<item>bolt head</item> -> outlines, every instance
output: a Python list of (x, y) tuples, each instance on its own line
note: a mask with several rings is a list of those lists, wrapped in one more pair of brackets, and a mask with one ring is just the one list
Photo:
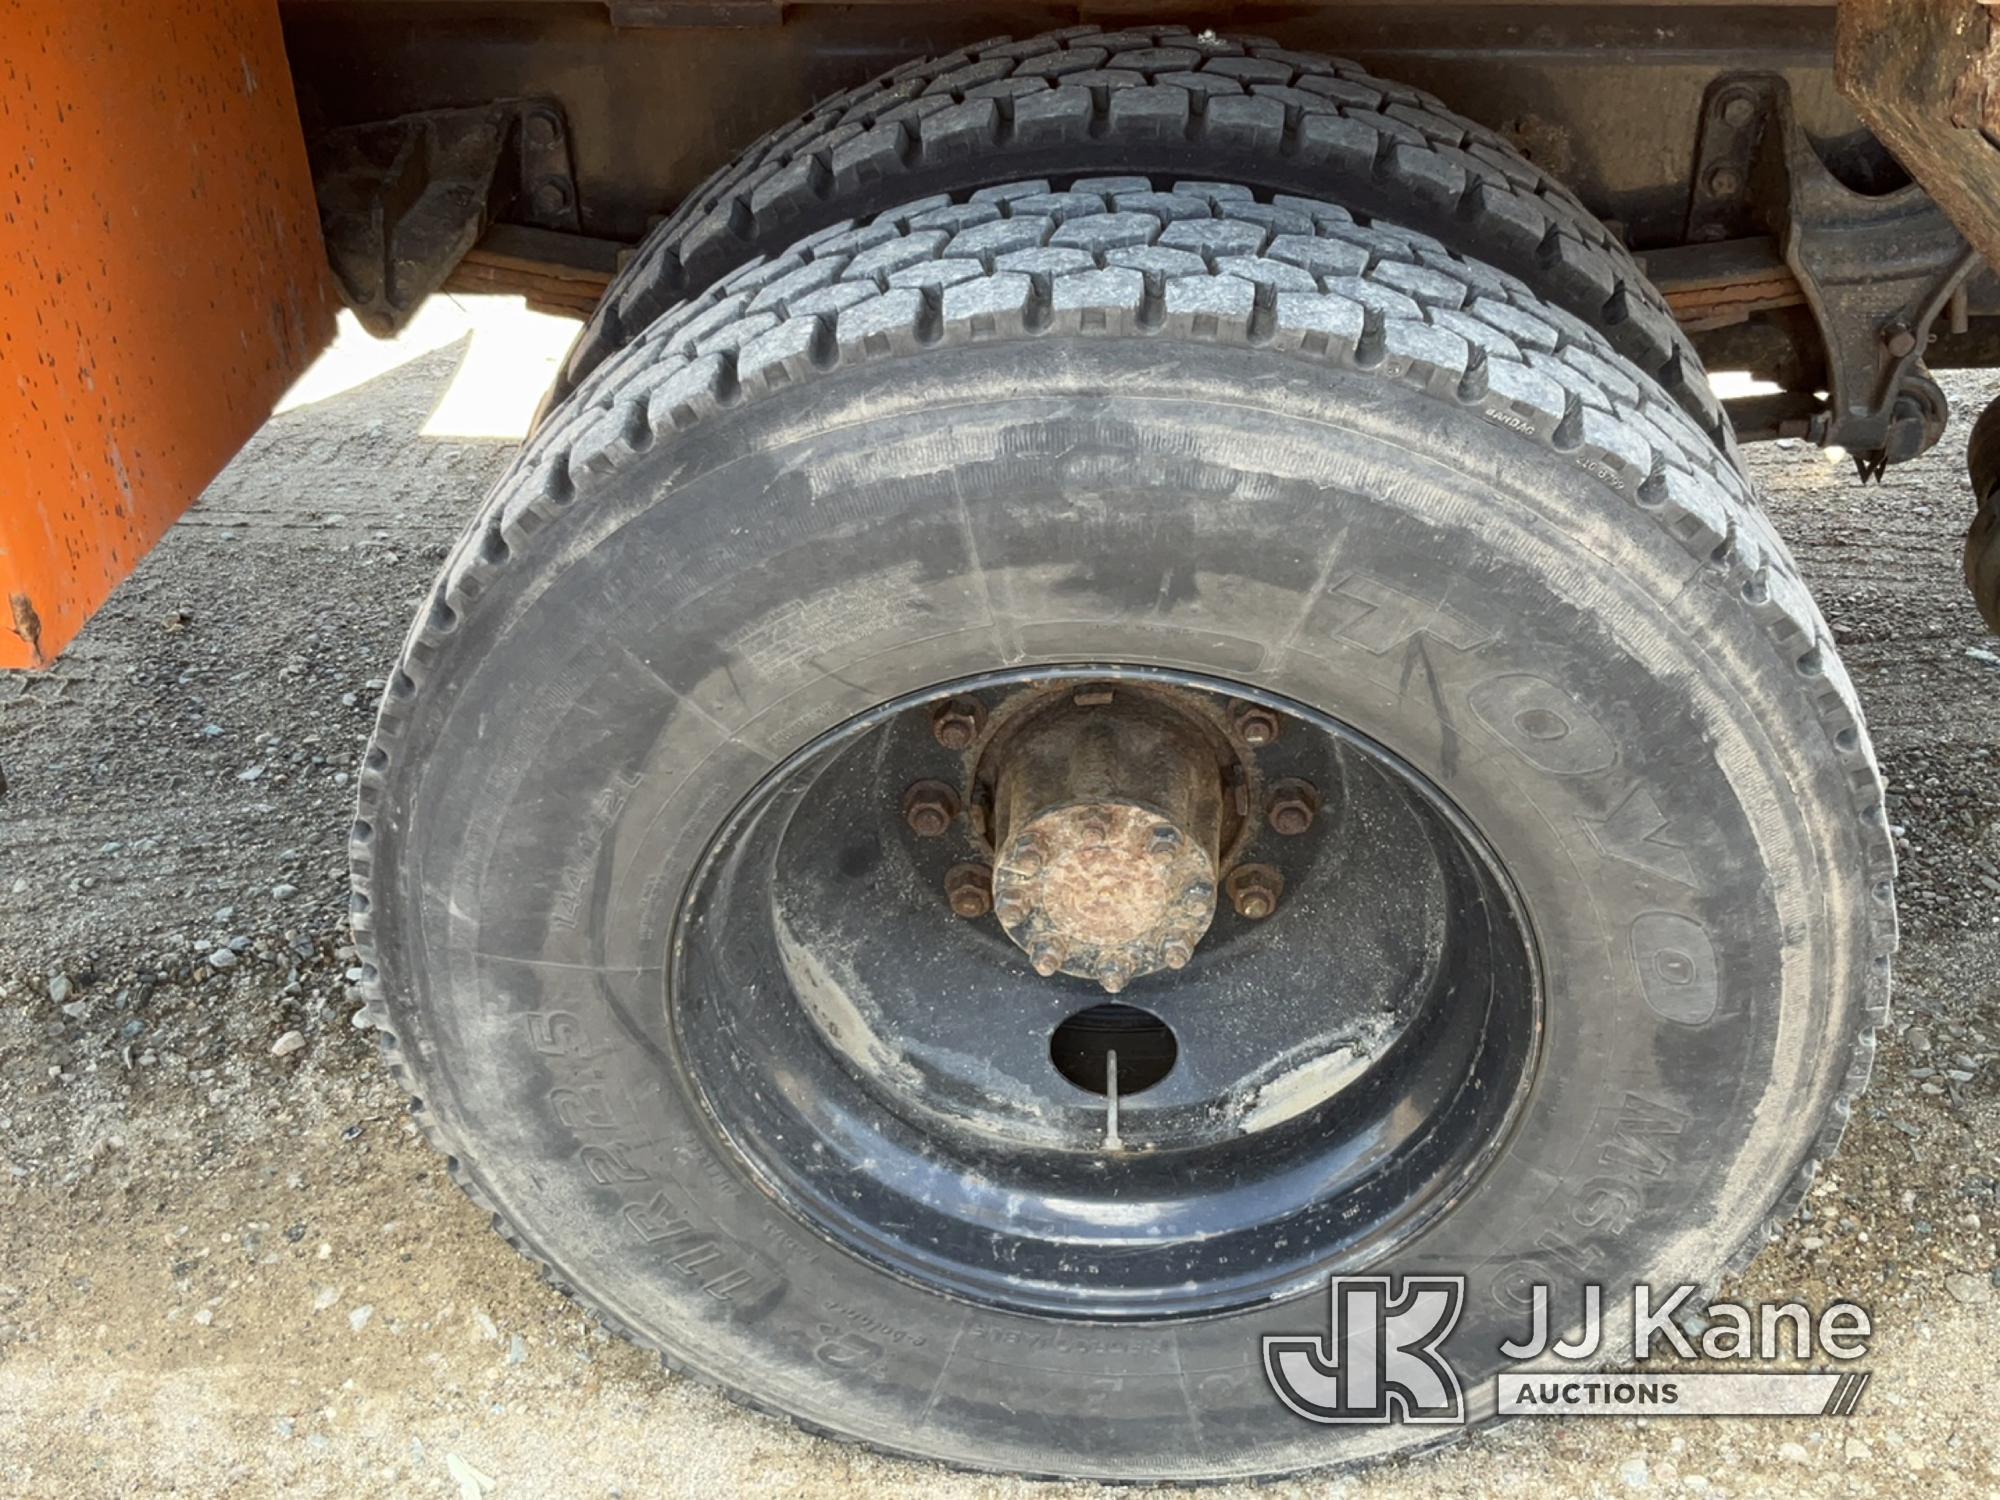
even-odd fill
[(1884, 332), (1884, 344), (1890, 354), (1898, 358), (1906, 356), (1915, 350), (1917, 341), (1914, 331), (1905, 323), (1899, 321), (1890, 325)]
[(1756, 108), (1754, 101), (1747, 94), (1735, 93), (1727, 96), (1721, 103), (1720, 118), (1729, 126), (1740, 129), (1751, 123), (1755, 116)]
[(1233, 710), (1232, 719), (1237, 731), (1247, 743), (1254, 747), (1266, 746), (1276, 741), (1281, 733), (1282, 721), (1276, 712), (1262, 705), (1249, 703), (1239, 703)]
[(1268, 821), (1273, 830), (1284, 836), (1295, 836), (1305, 833), (1311, 826), (1318, 812), (1319, 796), (1317, 789), (1307, 782), (1297, 778), (1287, 778), (1273, 785), (1267, 816)]
[(1098, 977), (1101, 988), (1107, 993), (1115, 994), (1121, 992), (1128, 984), (1131, 976), (1125, 968), (1115, 964), (1103, 968)]
[(1169, 857), (1179, 849), (1183, 841), (1179, 830), (1170, 825), (1163, 824), (1153, 830), (1149, 845), (1149, 852), (1156, 858)]
[(1173, 941), (1165, 945), (1161, 950), (1164, 963), (1171, 970), (1182, 970), (1191, 959), (1192, 950), (1185, 942)]
[(1051, 977), (1058, 972), (1066, 955), (1061, 945), (1052, 941), (1045, 941), (1036, 945), (1031, 956), (1031, 962), (1037, 974), (1043, 977)]
[(969, 920), (984, 916), (991, 908), (991, 868), (983, 864), (964, 863), (953, 867), (946, 877), (947, 900), (956, 915)]
[(534, 187), (530, 196), (530, 203), (534, 212), (545, 217), (553, 217), (566, 211), (570, 205), (570, 191), (567, 185), (558, 178), (545, 179)]
[(978, 699), (967, 697), (948, 699), (936, 707), (932, 715), (933, 737), (945, 748), (956, 751), (966, 750), (974, 743), (984, 724), (986, 708)]
[(919, 781), (907, 788), (903, 798), (902, 808), (907, 825), (919, 836), (928, 838), (942, 836), (960, 812), (957, 794), (943, 782)]
[(1260, 921), (1275, 913), (1283, 887), (1283, 876), (1273, 867), (1266, 865), (1245, 865), (1232, 872), (1227, 882), (1227, 890), (1237, 915), (1249, 920)]
[(1010, 927), (1016, 926), (1030, 914), (1032, 908), (1029, 902), (1019, 894), (1010, 892), (995, 899), (993, 912), (1003, 925)]
[(1014, 845), (1008, 858), (1011, 865), (1022, 874), (1033, 876), (1042, 869), (1045, 861), (1042, 847), (1029, 835), (1024, 835)]
[(1734, 196), (1742, 187), (1741, 175), (1731, 167), (1717, 167), (1711, 173), (1708, 179), (1708, 186), (1714, 194), (1725, 197)]
[(523, 132), (525, 143), (534, 149), (545, 150), (554, 146), (560, 138), (561, 128), (556, 117), (545, 111), (537, 111), (528, 115), (523, 122)]

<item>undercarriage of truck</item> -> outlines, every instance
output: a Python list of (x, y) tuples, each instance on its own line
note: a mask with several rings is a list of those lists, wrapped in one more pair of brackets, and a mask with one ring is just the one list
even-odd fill
[[(213, 14), (82, 36), (77, 16), (44, 22), (52, 67), (0, 127), (25, 136), (0, 252), (19, 450), (0, 461), (11, 667), (44, 666), (327, 339), (336, 305), (389, 336), (439, 291), (506, 293), (583, 320), (533, 431), (423, 595), (358, 779), (350, 918), (369, 1019), (455, 1177), (518, 1247), (607, 1324), (754, 1404), (847, 1439), (974, 1468), (1119, 1480), (1251, 1478), (1417, 1450), (1439, 1435), (1419, 1423), (1322, 1422), (1275, 1398), (1262, 1347), (1324, 1319), (1329, 1276), (1457, 1277), (1465, 1298), (1451, 1347), (1467, 1391), (1489, 1388), (1534, 1287), (1714, 1285), (1798, 1208), (1869, 1076), (1897, 932), (1882, 778), (1834, 639), (1743, 475), (1741, 446), (1773, 440), (1843, 451), (1860, 486), (1937, 444), (1949, 412), (1934, 371), (2000, 364), (2000, 31), (1976, 3), (1052, 6), (732, 0), (216, 0)], [(61, 188), (70, 97), (155, 70), (180, 134), (107, 112), (121, 147)], [(1971, 437), (1964, 579), (2000, 628), (2000, 405)], [(178, 311), (131, 332), (98, 258), (145, 256)]]

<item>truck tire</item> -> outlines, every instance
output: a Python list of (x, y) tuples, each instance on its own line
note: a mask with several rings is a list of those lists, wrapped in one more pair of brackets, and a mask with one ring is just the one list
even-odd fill
[(1976, 509), (1963, 544), (1963, 575), (1988, 629), (2000, 634), (2000, 401), (1988, 404), (1975, 422), (1967, 445), (1967, 467), (1972, 484)]
[(1270, 40), (1152, 26), (1109, 33), (1085, 25), (1017, 41), (1003, 38), (906, 64), (825, 101), (762, 139), (693, 192), (651, 233), (615, 279), (571, 350), (549, 400), (552, 405), (675, 302), (695, 296), (746, 261), (785, 250), (809, 261), (816, 231), (855, 224), (895, 205), (1002, 181), (1046, 176), (1059, 188), (1074, 177), (1111, 172), (1148, 177), (1134, 192), (1202, 177), (1333, 199), (1358, 215), (1381, 215), (1512, 273), (1591, 326), (1679, 402), (1715, 444), (1733, 453), (1734, 435), (1689, 343), (1663, 299), (1608, 228), (1503, 137), (1452, 112), (1430, 94), (1376, 77), (1349, 61), (1283, 49)]
[[(1599, 1282), (1613, 1349), (1635, 1284), (1710, 1286), (1757, 1251), (1837, 1144), (1885, 1018), (1895, 915), (1881, 784), (1855, 696), (1822, 620), (1737, 469), (1661, 386), (1581, 320), (1495, 267), (1331, 204), (1216, 184), (1159, 190), (1025, 182), (920, 203), (736, 274), (670, 312), (601, 366), (530, 440), (445, 565), (386, 689), (352, 834), (354, 917), (370, 1017), (457, 1181), (554, 1283), (671, 1366), (820, 1433), (965, 1467), (1113, 1480), (1234, 1479), (1379, 1458), (1437, 1443), (1456, 1427), (1302, 1421), (1266, 1380), (1261, 1340), (1327, 1333), (1329, 1273), (1464, 1276), (1463, 1313), (1445, 1345), (1473, 1423), (1491, 1416), (1499, 1341), (1525, 1333), (1530, 1285), (1549, 1283), (1559, 1319)], [(1228, 893), (1199, 942), (1144, 972), (1039, 972), (1009, 934), (1056, 911), (1010, 895), (1032, 874), (982, 768), (1068, 713), (1167, 714), (1172, 703), (1240, 769)], [(1113, 848), (1102, 821), (1075, 857)]]

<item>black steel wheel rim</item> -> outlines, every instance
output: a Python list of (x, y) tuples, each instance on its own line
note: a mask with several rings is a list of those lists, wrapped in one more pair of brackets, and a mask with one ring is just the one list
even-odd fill
[[(827, 1240), (918, 1284), (988, 1307), (1093, 1319), (1186, 1317), (1295, 1294), (1329, 1274), (1379, 1264), (1463, 1195), (1499, 1151), (1531, 1083), (1542, 1030), (1540, 968), (1529, 922), (1496, 854), (1443, 792), (1396, 754), (1324, 712), (1238, 683), (1160, 669), (1090, 665), (991, 673), (885, 703), (824, 733), (770, 771), (716, 831), (679, 904), (665, 978), (673, 1061), (692, 1081), (718, 1138), (764, 1189)], [(1186, 968), (1143, 975), (1115, 997), (1070, 974), (1042, 977), (991, 917), (954, 916), (943, 894), (951, 869), (992, 855), (962, 816), (945, 836), (916, 834), (901, 815), (905, 786), (930, 778), (978, 795), (979, 749), (945, 750), (931, 732), (933, 706), (969, 698), (997, 706), (1093, 684), (1273, 708), (1292, 729), (1250, 756), (1261, 784), (1309, 771), (1328, 795), (1312, 836), (1286, 839), (1247, 819), (1230, 858), (1274, 862), (1285, 872), (1282, 909), (1257, 922), (1223, 902)], [(1105, 1086), (1106, 1054), (1122, 1047), (1116, 1121)]]

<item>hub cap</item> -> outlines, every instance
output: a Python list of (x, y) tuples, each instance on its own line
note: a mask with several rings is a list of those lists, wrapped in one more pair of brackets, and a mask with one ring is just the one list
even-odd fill
[(995, 839), (994, 911), (1007, 933), (1045, 978), (1059, 972), (1095, 980), (1107, 992), (1118, 993), (1136, 976), (1185, 966), (1214, 916), (1229, 773), (1236, 763), (1219, 731), (1205, 725), (1193, 707), (1138, 684), (1091, 684), (1032, 705), (986, 758), (992, 765)]

